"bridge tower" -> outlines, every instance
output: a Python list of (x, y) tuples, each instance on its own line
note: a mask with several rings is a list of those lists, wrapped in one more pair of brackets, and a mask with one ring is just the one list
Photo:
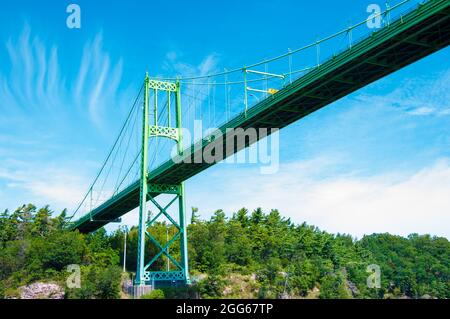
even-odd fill
[[(181, 103), (180, 83), (164, 82), (150, 79), (146, 73), (144, 88), (141, 167), (139, 221), (139, 230), (137, 262), (137, 269), (135, 281), (136, 286), (148, 285), (160, 282), (171, 283), (175, 282), (186, 284), (190, 283), (188, 267), (187, 240), (187, 235), (185, 217), (185, 205), (184, 182), (176, 185), (160, 184), (150, 182), (148, 165), (149, 143), (149, 138), (166, 138), (174, 140), (177, 144), (177, 150), (179, 155), (183, 150)], [(152, 235), (149, 229), (159, 218), (164, 216), (169, 221), (169, 225), (175, 226), (177, 233), (163, 245)], [(158, 125), (158, 99), (160, 95), (165, 95), (167, 108), (167, 125), (162, 126)], [(150, 269), (164, 254), (173, 265), (176, 270), (168, 269), (164, 271)], [(146, 237), (157, 249), (157, 253), (153, 256), (146, 256)], [(179, 259), (172, 255), (168, 248), (177, 241), (180, 243), (180, 254)], [(165, 207), (156, 201), (156, 197), (163, 194), (173, 197)], [(149, 218), (147, 207), (148, 200), (157, 208), (157, 213)], [(178, 222), (169, 214), (168, 209), (174, 210), (174, 206), (178, 206)], [(151, 124), (149, 109), (151, 92), (153, 96), (153, 119)], [(175, 124), (173, 127), (171, 117), (172, 101), (175, 101)], [(159, 150), (149, 150), (155, 152)]]

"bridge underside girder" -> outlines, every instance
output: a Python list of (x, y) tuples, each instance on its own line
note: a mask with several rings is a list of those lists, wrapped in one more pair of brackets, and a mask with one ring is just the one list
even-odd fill
[[(249, 109), (246, 116), (242, 114), (219, 128), (224, 134), (227, 128), (282, 128), (343, 97), (422, 58), (448, 46), (450, 42), (450, 0), (435, 0), (429, 2), (383, 29), (374, 33), (351, 48), (341, 53), (260, 103)], [(138, 181), (76, 222), (73, 228), (85, 233), (93, 231), (116, 219), (139, 206), (139, 185)], [(171, 159), (150, 173), (149, 182), (159, 184), (178, 184), (206, 169), (215, 163), (195, 163), (193, 159), (200, 155), (207, 145), (214, 146), (215, 141), (209, 142), (205, 140), (195, 145), (185, 152), (183, 163), (175, 163)], [(230, 155), (266, 136), (257, 136), (252, 139), (246, 139), (244, 144), (223, 143), (223, 154)]]

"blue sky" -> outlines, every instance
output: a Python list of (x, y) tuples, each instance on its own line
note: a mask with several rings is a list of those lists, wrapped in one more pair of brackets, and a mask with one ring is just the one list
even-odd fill
[[(367, 18), (366, 6), (374, 2), (384, 6), (384, 1), (236, 1), (219, 2), (205, 1), (146, 1), (71, 1), (81, 6), (81, 30), (66, 28), (68, 1), (2, 1), (0, 12), (0, 209), (13, 209), (24, 203), (49, 204), (56, 210), (75, 207), (88, 187), (111, 145), (139, 87), (146, 70), (151, 74), (171, 76), (178, 73), (199, 73), (237, 67), (286, 52), (287, 48), (297, 48)], [(305, 221), (332, 232), (345, 232), (358, 236), (367, 233), (387, 231), (404, 235), (414, 232), (450, 236), (449, 215), (450, 169), (450, 53), (448, 47), (313, 114), (281, 131), (280, 172), (271, 176), (260, 175), (258, 165), (218, 165), (186, 182), (188, 207), (198, 206), (203, 217), (208, 218), (215, 209), (223, 208), (228, 214), (243, 206), (252, 210), (259, 206), (267, 210), (275, 207), (298, 223)], [(136, 212), (124, 217), (125, 223), (136, 224)]]

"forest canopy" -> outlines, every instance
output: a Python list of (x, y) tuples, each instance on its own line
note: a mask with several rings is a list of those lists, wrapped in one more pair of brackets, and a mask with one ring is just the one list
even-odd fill
[[(305, 223), (298, 225), (285, 218), (276, 209), (266, 213), (259, 209), (250, 212), (244, 207), (229, 217), (221, 210), (216, 211), (209, 220), (200, 220), (196, 209), (192, 210), (191, 222), (188, 227), (189, 261), (193, 285), (183, 288), (165, 288), (152, 294), (158, 298), (385, 298), (450, 298), (450, 243), (446, 238), (414, 234), (404, 237), (387, 234), (373, 234), (357, 240), (349, 235), (328, 233)], [(122, 271), (125, 230), (121, 229), (108, 233), (103, 229), (87, 235), (67, 230), (66, 211), (56, 215), (48, 206), (38, 208), (30, 204), (22, 206), (13, 212), (5, 211), (0, 214), (0, 298), (16, 298), (20, 296), (20, 287), (36, 282), (56, 282), (65, 288), (65, 298), (120, 298), (124, 296), (121, 287), (125, 278), (131, 278), (136, 268), (137, 238), (137, 227), (127, 230), (126, 276)], [(163, 244), (176, 233), (176, 228), (160, 222), (153, 225), (149, 230), (157, 240)], [(81, 265), (81, 288), (69, 288), (64, 285), (69, 274), (66, 267), (72, 264)], [(380, 268), (380, 287), (371, 287), (368, 282), (370, 264)], [(154, 267), (159, 270), (166, 269), (168, 261), (162, 257)], [(176, 244), (170, 247), (172, 256), (179, 256), (179, 246)], [(147, 256), (155, 253), (155, 246), (148, 242)], [(173, 265), (169, 264), (169, 269), (175, 269)]]

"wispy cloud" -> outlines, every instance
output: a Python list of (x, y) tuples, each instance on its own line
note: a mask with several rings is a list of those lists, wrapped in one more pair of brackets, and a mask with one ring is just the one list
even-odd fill
[(83, 105), (83, 100), (87, 100), (88, 110), (92, 120), (97, 124), (100, 124), (101, 115), (104, 111), (105, 103), (105, 97), (115, 97), (122, 76), (123, 62), (121, 59), (116, 63), (112, 63), (110, 56), (102, 50), (102, 34), (98, 34), (94, 40), (85, 45), (79, 72), (75, 83), (74, 92), (75, 98), (78, 102), (78, 105)]
[[(217, 181), (208, 191), (207, 198), (196, 186), (188, 185), (188, 202), (198, 207), (203, 214), (210, 213), (219, 208), (231, 213), (242, 207), (253, 209), (261, 207), (266, 210), (279, 209), (281, 213), (298, 223), (306, 221), (330, 232), (348, 233), (357, 236), (380, 232), (388, 232), (403, 235), (415, 232), (420, 233), (430, 233), (450, 238), (450, 220), (448, 195), (450, 191), (450, 159), (442, 159), (418, 171), (405, 173), (387, 172), (378, 175), (362, 177), (351, 172), (328, 177), (318, 178), (317, 172), (330, 168), (331, 162), (322, 159), (303, 161), (281, 165), (279, 174), (268, 176), (259, 175), (257, 170), (242, 169), (228, 170), (225, 180), (216, 179), (209, 175), (208, 179)], [(212, 191), (216, 188), (221, 192)]]
[(441, 116), (450, 115), (450, 70), (447, 70), (431, 78), (417, 77), (406, 80), (394, 90), (385, 96), (377, 96), (365, 94), (360, 95), (357, 99), (361, 102), (365, 103), (367, 102), (371, 103), (376, 102), (382, 103), (396, 107), (403, 110), (409, 114), (415, 116), (428, 116), (432, 115)]
[[(91, 121), (99, 127), (102, 114), (105, 112), (105, 107), (120, 99), (118, 90), (122, 76), (123, 63), (121, 59), (114, 61), (108, 53), (104, 51), (102, 34), (100, 33), (85, 45), (78, 67), (78, 73), (75, 79), (70, 79), (63, 75), (69, 66), (60, 62), (58, 46), (45, 44), (38, 36), (33, 36), (30, 27), (26, 25), (21, 35), (16, 40), (12, 38), (5, 44), (9, 59), (10, 73), (5, 72), (8, 63), (3, 64), (0, 73), (0, 109), (4, 112), (33, 112), (41, 114), (51, 115), (55, 113), (79, 111), (89, 113)], [(75, 71), (77, 63), (71, 60), (71, 69), (75, 63)]]
[(80, 145), (76, 144), (83, 142), (84, 131), (97, 136), (106, 121), (110, 130), (117, 121), (123, 120), (114, 112), (109, 112), (106, 107), (116, 106), (116, 110), (122, 106), (130, 108), (132, 100), (130, 96), (135, 93), (121, 87), (123, 64), (122, 59), (114, 59), (103, 47), (103, 38), (101, 33), (85, 44), (84, 49), (79, 52), (79, 61), (75, 58), (65, 59), (57, 45), (46, 42), (32, 32), (30, 26), (26, 25), (19, 36), (10, 38), (4, 45), (8, 58), (0, 67), (0, 179), (1, 197), (0, 208), (14, 209), (24, 201), (39, 204), (49, 204), (57, 208), (73, 208), (82, 198), (99, 164), (90, 162), (93, 155), (99, 156), (93, 149), (96, 143), (87, 141)]
[[(174, 77), (180, 77), (185, 78), (206, 76), (215, 73), (219, 71), (219, 56), (215, 53), (208, 54), (196, 64), (188, 63), (182, 61), (182, 55), (174, 51), (172, 51), (167, 53), (164, 61), (163, 62), (163, 70)], [(213, 122), (210, 111), (208, 109), (208, 104), (212, 96), (215, 96), (215, 87), (212, 85), (194, 85), (199, 81), (204, 82), (208, 82), (208, 79), (196, 80), (184, 82), (182, 92), (184, 102), (188, 109), (187, 115), (188, 121), (191, 126), (189, 129), (193, 130), (193, 120), (188, 119), (198, 119), (197, 114), (203, 120), (202, 116), (208, 113), (210, 121), (206, 126), (214, 126)], [(210, 80), (213, 81), (214, 77)]]
[(180, 55), (174, 51), (166, 53), (166, 58), (163, 64), (164, 70), (170, 74), (174, 74), (177, 76), (187, 77), (194, 76), (204, 76), (216, 72), (218, 69), (219, 58), (216, 53), (212, 53), (203, 58), (200, 63), (196, 65), (180, 61)]
[(10, 71), (9, 75), (5, 74), (3, 69), (0, 76), (1, 82), (0, 100), (5, 101), (0, 105), (3, 109), (8, 110), (14, 109), (28, 112), (33, 111), (49, 110), (55, 107), (66, 93), (65, 85), (65, 81), (60, 75), (60, 68), (58, 60), (58, 50), (56, 46), (52, 46), (48, 49), (38, 37), (32, 38), (30, 26), (26, 26), (18, 40), (9, 39), (6, 45), (6, 47), (10, 61)]
[[(17, 160), (10, 160), (8, 161), (0, 161), (0, 181), (4, 181), (3, 193), (8, 194), (19, 193), (23, 195), (12, 198), (3, 198), (1, 203), (0, 210), (8, 208), (13, 209), (20, 205), (31, 202), (37, 205), (45, 205), (50, 203), (54, 209), (73, 208), (84, 194), (86, 186), (88, 182), (85, 175), (78, 170), (78, 174), (74, 174), (73, 170), (66, 166), (58, 165), (58, 163), (28, 162)], [(27, 201), (21, 203), (20, 200)]]

